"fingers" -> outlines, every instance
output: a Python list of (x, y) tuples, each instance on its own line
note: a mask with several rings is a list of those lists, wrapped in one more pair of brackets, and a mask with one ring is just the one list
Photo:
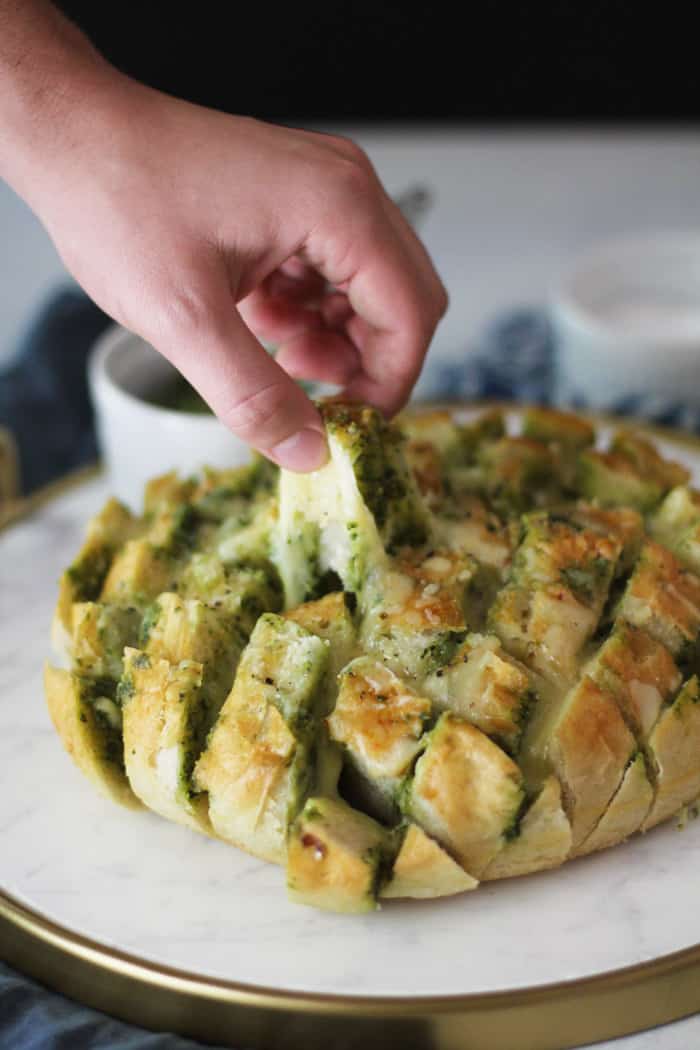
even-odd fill
[(258, 338), (277, 344), (289, 340), (310, 329), (324, 327), (325, 321), (319, 310), (319, 303), (323, 298), (326, 287), (324, 277), (293, 257), (276, 270), (272, 272), (256, 289), (239, 302), (238, 307), (245, 322)]
[(306, 332), (287, 342), (279, 350), (276, 357), (278, 363), (287, 373), (295, 378), (333, 384), (346, 389), (360, 369), (360, 358), (356, 348), (341, 332), (315, 330)]
[[(257, 337), (275, 345), (278, 349), (277, 360), (281, 367), (295, 378), (345, 385), (361, 366), (356, 349), (345, 333), (345, 326), (354, 313), (346, 295), (329, 290), (323, 277), (311, 270), (301, 279), (289, 280), (283, 272), (275, 271), (252, 293), (239, 303), (240, 312), (249, 327)], [(313, 306), (306, 305), (306, 300), (313, 301)]]
[(176, 313), (175, 319), (153, 336), (147, 335), (199, 392), (226, 426), (240, 438), (283, 467), (300, 472), (315, 470), (325, 462), (327, 454), (323, 424), (317, 411), (301, 389), (264, 349), (246, 326), (229, 296), (222, 296), (214, 307), (210, 301), (199, 309)]
[(426, 247), (411, 224), (406, 218), (397, 204), (383, 190), (383, 201), (385, 209), (398, 235), (416, 260), (421, 272), (426, 293), (438, 306), (439, 312), (439, 319), (444, 315), (449, 305), (449, 301), (446, 289), (435, 268)]
[(306, 306), (302, 303), (277, 295), (271, 295), (261, 286), (239, 303), (238, 307), (241, 316), (252, 332), (261, 340), (277, 345), (293, 339), (305, 332), (324, 327), (324, 320), (318, 309)]
[[(388, 198), (366, 155), (349, 141), (322, 137), (323, 157), (318, 169), (316, 192), (308, 194), (308, 168), (303, 185), (303, 204), (293, 215), (304, 214), (305, 229), (286, 263), (277, 258), (276, 268), (240, 305), (243, 316), (256, 335), (278, 346), (278, 362), (294, 376), (343, 384), (345, 395), (371, 402), (391, 416), (404, 405), (419, 375), (430, 341), (448, 303), (445, 291), (426, 250), (395, 204)], [(322, 281), (314, 283), (314, 272)]]
[(344, 322), (345, 331), (360, 355), (360, 369), (346, 384), (346, 395), (373, 403), (390, 416), (404, 405), (418, 376), (433, 333), (446, 308), (446, 294), (423, 247), (393, 205), (388, 208), (385, 195), (372, 173), (354, 174), (353, 192), (339, 195), (334, 202), (334, 208), (309, 236), (304, 248), (306, 258), (333, 284), (346, 294), (352, 313)]
[[(392, 331), (378, 332), (376, 324), (354, 311), (356, 304), (348, 294), (327, 289), (319, 296), (318, 281), (305, 274), (303, 280), (290, 280), (278, 270), (239, 304), (244, 319), (259, 338), (273, 343), (278, 347), (277, 362), (291, 375), (297, 378), (332, 383), (343, 387), (348, 397), (372, 402), (391, 414), (401, 406), (416, 380), (434, 325), (426, 328), (421, 347), (412, 360), (405, 334), (400, 333), (395, 352), (391, 347)], [(436, 303), (442, 312), (445, 294), (425, 251), (412, 233), (401, 228), (402, 218), (387, 210), (387, 221), (393, 229), (401, 251), (414, 262), (414, 302)], [(393, 358), (387, 366), (387, 356)]]

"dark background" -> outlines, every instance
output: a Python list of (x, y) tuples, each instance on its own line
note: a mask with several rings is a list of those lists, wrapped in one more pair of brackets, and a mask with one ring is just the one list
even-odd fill
[(136, 77), (171, 93), (226, 110), (281, 121), (463, 121), (475, 123), (694, 122), (700, 116), (699, 37), (692, 31), (688, 5), (675, 3), (611, 2), (492, 2), (445, 4), (300, 2), (283, 4), (230, 2), (168, 4), (104, 0), (66, 0), (59, 5), (79, 23), (113, 62)]

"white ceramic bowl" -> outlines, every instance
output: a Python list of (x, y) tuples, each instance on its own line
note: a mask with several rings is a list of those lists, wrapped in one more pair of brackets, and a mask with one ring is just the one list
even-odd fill
[(700, 410), (700, 232), (638, 235), (604, 243), (585, 255), (554, 289), (551, 311), (557, 348), (557, 392), (559, 401), (610, 411), (622, 409), (649, 416), (680, 414), (683, 409)]
[(161, 407), (145, 399), (178, 375), (173, 366), (142, 339), (115, 324), (97, 341), (91, 353), (88, 368), (88, 378), (96, 415), (98, 439), (114, 494), (136, 509), (140, 508), (144, 484), (150, 478), (174, 469), (186, 477), (206, 465), (223, 468), (248, 462), (251, 454), (249, 446), (236, 437), (213, 416)]

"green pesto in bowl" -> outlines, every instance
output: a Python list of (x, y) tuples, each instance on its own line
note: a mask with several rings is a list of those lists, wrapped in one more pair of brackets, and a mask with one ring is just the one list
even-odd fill
[(144, 400), (156, 406), (185, 413), (204, 414), (212, 414), (212, 410), (201, 396), (183, 376), (178, 375), (144, 395)]

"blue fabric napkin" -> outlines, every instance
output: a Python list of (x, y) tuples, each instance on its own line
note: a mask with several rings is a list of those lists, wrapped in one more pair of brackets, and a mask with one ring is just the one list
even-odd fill
[(103, 1014), (48, 991), (33, 981), (18, 974), (0, 962), (0, 1047), (4, 1050), (222, 1050), (213, 1046), (198, 1043), (167, 1033), (148, 1033), (143, 1030), (112, 1019)]
[(112, 322), (79, 288), (69, 287), (58, 291), (47, 300), (29, 326), (10, 365), (0, 372), (0, 422), (14, 435), (19, 452), (21, 488), (25, 495), (81, 466), (95, 461), (98, 456), (92, 408), (87, 388), (86, 363), (89, 352), (96, 339)]

